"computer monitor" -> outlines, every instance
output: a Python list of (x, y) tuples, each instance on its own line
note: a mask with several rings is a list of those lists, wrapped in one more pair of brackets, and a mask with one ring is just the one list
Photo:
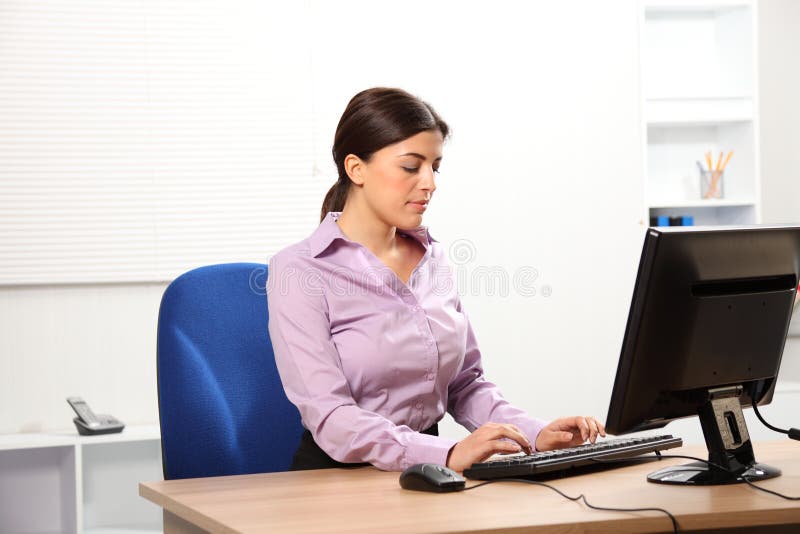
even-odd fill
[(649, 228), (646, 234), (606, 423), (607, 432), (621, 434), (661, 427), (678, 418), (699, 416), (711, 462), (724, 470), (700, 462), (663, 469), (647, 476), (651, 482), (682, 484), (724, 484), (780, 476), (778, 468), (757, 464), (741, 407), (768, 404), (772, 399), (800, 276), (800, 226), (703, 227)]

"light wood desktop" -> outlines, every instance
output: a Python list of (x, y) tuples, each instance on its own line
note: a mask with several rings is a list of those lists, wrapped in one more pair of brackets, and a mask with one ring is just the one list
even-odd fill
[[(665, 514), (657, 512), (612, 512), (591, 510), (584, 505), (566, 500), (548, 488), (505, 481), (468, 491), (445, 494), (409, 491), (399, 488), (398, 474), (367, 467), (165, 481), (140, 483), (140, 495), (164, 508), (164, 532), (175, 532), (375, 532), (404, 533), (431, 532), (670, 532), (673, 526)], [(646, 474), (659, 468), (689, 462), (682, 459), (665, 459), (658, 462), (634, 465), (549, 482), (571, 496), (583, 493), (593, 505), (613, 507), (662, 507), (676, 515), (681, 530), (706, 530), (758, 525), (758, 533), (772, 525), (780, 532), (800, 532), (800, 502), (781, 499), (742, 484), (707, 487), (687, 487), (647, 483)], [(755, 444), (757, 460), (780, 468), (784, 475), (757, 484), (785, 494), (800, 495), (800, 443), (787, 440)], [(664, 452), (705, 457), (705, 447), (689, 446)]]

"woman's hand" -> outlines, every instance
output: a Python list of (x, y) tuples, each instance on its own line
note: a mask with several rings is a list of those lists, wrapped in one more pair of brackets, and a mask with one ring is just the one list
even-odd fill
[(474, 463), (482, 461), (497, 453), (516, 453), (524, 450), (528, 455), (531, 451), (531, 445), (529, 440), (519, 428), (514, 425), (493, 423), (489, 422), (483, 425), (453, 447), (448, 455), (447, 462), (447, 467), (459, 472), (469, 467)]
[(576, 416), (556, 419), (542, 429), (536, 439), (536, 450), (541, 451), (577, 446), (588, 440), (594, 444), (598, 435), (605, 437), (606, 435), (603, 424), (593, 417), (585, 416)]

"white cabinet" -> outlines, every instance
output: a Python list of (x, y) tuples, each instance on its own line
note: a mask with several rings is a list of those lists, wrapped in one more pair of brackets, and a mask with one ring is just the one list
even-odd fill
[[(644, 132), (645, 196), (649, 217), (691, 215), (698, 225), (750, 224), (760, 222), (760, 199), (757, 60), (757, 1), (687, 1), (645, 1), (641, 3), (640, 45), (643, 128)], [(696, 162), (707, 168), (704, 155), (708, 150), (712, 153), (715, 166), (721, 152), (733, 154), (722, 178), (723, 198), (707, 199), (701, 197), (700, 172)]]
[(138, 497), (138, 482), (145, 480), (156, 480), (162, 478), (159, 429), (155, 426), (125, 427), (122, 433), (99, 436), (79, 436), (76, 432), (0, 435), (0, 533), (105, 533), (123, 534), (161, 531), (162, 521), (160, 510)]

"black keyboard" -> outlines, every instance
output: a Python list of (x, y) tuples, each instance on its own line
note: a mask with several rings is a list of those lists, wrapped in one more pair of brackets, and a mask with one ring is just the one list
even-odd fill
[(486, 480), (490, 479), (529, 476), (560, 471), (565, 472), (574, 468), (626, 458), (632, 458), (651, 452), (679, 447), (682, 445), (682, 439), (668, 435), (625, 438), (617, 438), (599, 441), (593, 444), (585, 444), (577, 447), (540, 452), (523, 456), (502, 456), (486, 462), (476, 463), (464, 471), (464, 475), (469, 478)]

